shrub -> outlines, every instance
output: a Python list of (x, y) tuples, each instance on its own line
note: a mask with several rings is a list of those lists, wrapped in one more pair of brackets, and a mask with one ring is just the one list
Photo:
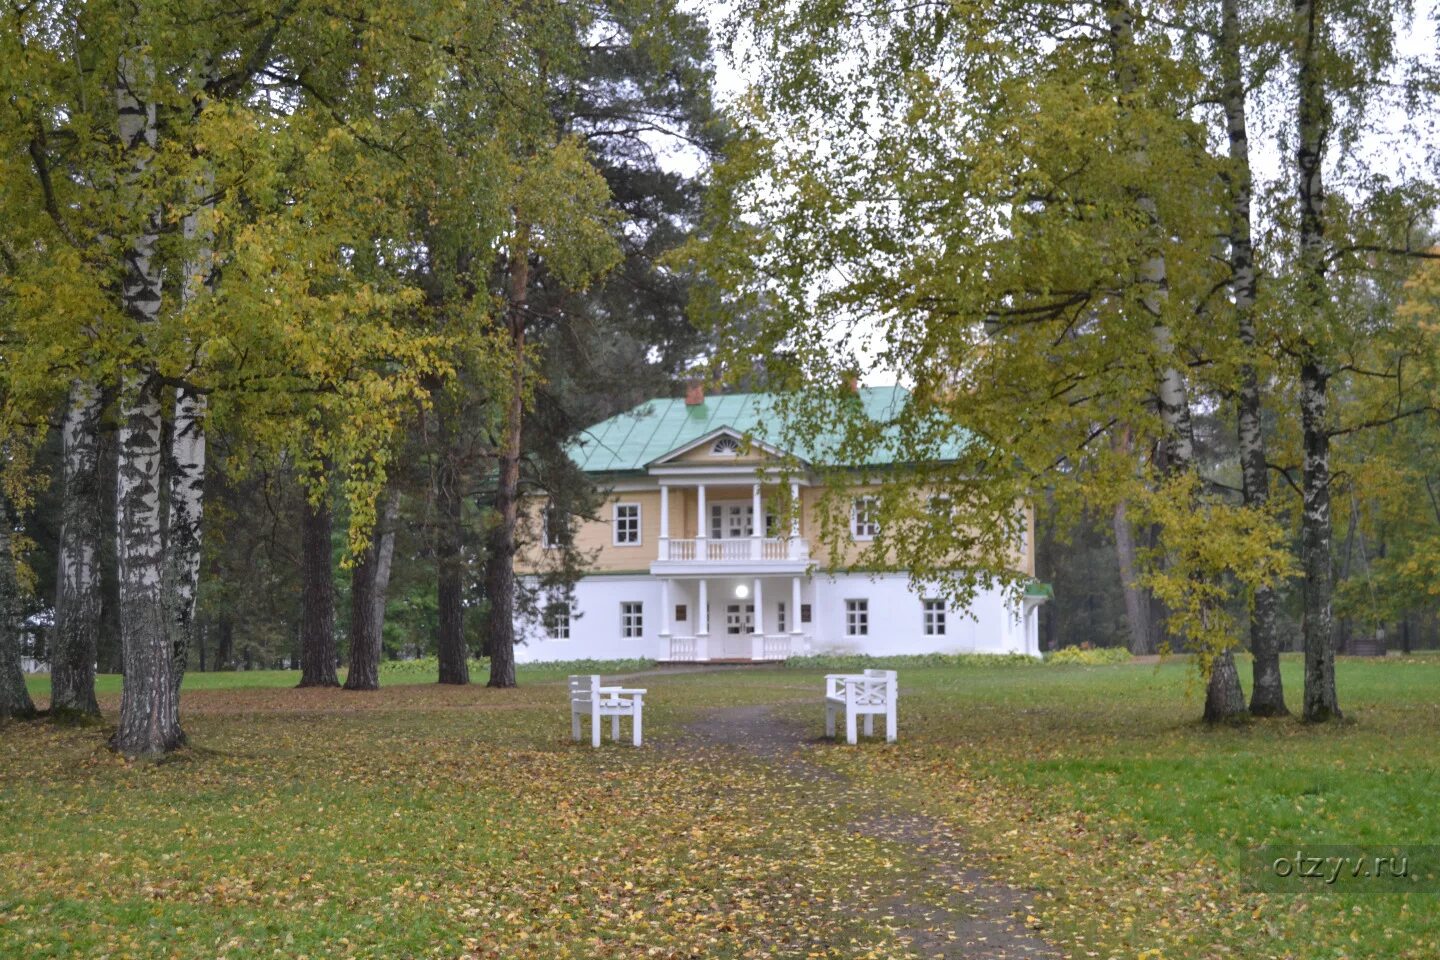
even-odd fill
[(1094, 648), (1071, 646), (1045, 654), (1045, 662), (1052, 664), (1074, 664), (1095, 666), (1130, 662), (1133, 658), (1131, 653), (1123, 647), (1108, 647)]
[(844, 671), (858, 671), (866, 669), (897, 669), (927, 667), (986, 668), (1035, 666), (1042, 662), (1036, 658), (1020, 654), (996, 654), (961, 653), (957, 654), (933, 654), (880, 657), (862, 655), (828, 654), (790, 658), (783, 664), (788, 668), (809, 670)]
[[(578, 659), (580, 660), (517, 664), (517, 669), (542, 670), (548, 672), (579, 674), (601, 673), (608, 674), (636, 672), (653, 668), (656, 661), (648, 659), (632, 659), (610, 660)], [(382, 666), (382, 680), (387, 677), (399, 679), (433, 679), (438, 673), (438, 662), (436, 657), (431, 656), (408, 660), (387, 661)], [(469, 660), (469, 669), (473, 680), (478, 675), (482, 677), (489, 671), (488, 657)]]

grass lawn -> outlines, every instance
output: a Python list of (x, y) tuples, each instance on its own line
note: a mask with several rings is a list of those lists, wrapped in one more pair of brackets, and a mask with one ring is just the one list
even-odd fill
[[(25, 722), (0, 730), (0, 957), (878, 957), (915, 957), (898, 921), (873, 907), (901, 894), (926, 897), (904, 845), (848, 831), (845, 806), (765, 759), (688, 737), (685, 729), (712, 708), (766, 703), (819, 736), (818, 670), (776, 668), (647, 677), (646, 749), (571, 745), (560, 670), (521, 668), (521, 689), (441, 688), (400, 667), (388, 667), (379, 694), (292, 689), (296, 673), (191, 674), (181, 709), (193, 746), (165, 764), (126, 764), (103, 748), (104, 731)], [(902, 666), (901, 743), (844, 748), (799, 737), (801, 757), (847, 775), (880, 804), (920, 810), (950, 826), (993, 878), (1033, 892), (1034, 910), (1019, 921), (1073, 958), (1440, 958), (1440, 886), (1410, 893), (1254, 891), (1248, 848), (1260, 843), (1440, 843), (1440, 657), (1340, 662), (1341, 703), (1354, 722), (1316, 730), (1285, 720), (1214, 731), (1195, 725), (1199, 696), (1184, 666)], [(112, 718), (119, 685), (104, 677), (101, 700)], [(1298, 662), (1286, 664), (1287, 690), (1298, 700)]]

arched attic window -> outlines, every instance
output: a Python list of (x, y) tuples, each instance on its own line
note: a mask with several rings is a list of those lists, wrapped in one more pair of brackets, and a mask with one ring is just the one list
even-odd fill
[(740, 443), (736, 438), (726, 435), (718, 438), (713, 444), (711, 450), (712, 455), (719, 456), (735, 456), (739, 454), (740, 450)]

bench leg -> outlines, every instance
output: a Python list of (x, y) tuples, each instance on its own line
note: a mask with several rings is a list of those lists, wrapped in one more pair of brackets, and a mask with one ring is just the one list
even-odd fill
[(826, 737), (833, 739), (836, 734), (835, 709), (831, 704), (826, 704)]
[(572, 739), (577, 742), (581, 740), (581, 721), (580, 714), (576, 711), (572, 709), (572, 723), (571, 727)]
[(887, 710), (886, 719), (886, 738), (887, 742), (896, 742), (897, 738), (897, 712), (894, 704), (892, 703)]
[(637, 709), (633, 716), (633, 723), (632, 730), (633, 744), (636, 748), (642, 745), (642, 711)]
[(612, 742), (618, 742), (620, 731), (620, 716), (616, 714), (611, 716), (611, 736)]
[(848, 744), (853, 745), (857, 743), (857, 717), (855, 713), (848, 709), (846, 711), (846, 738)]
[(874, 735), (874, 714), (866, 714), (864, 717), (864, 733), (868, 738)]
[(591, 713), (591, 720), (592, 748), (599, 748), (601, 744), (601, 739), (602, 721), (597, 709)]

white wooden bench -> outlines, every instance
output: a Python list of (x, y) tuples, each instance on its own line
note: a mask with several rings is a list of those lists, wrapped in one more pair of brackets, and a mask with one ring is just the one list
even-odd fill
[(592, 746), (599, 748), (601, 741), (601, 719), (608, 716), (611, 720), (611, 741), (618, 741), (620, 732), (620, 717), (627, 716), (632, 717), (632, 734), (633, 746), (642, 746), (643, 700), (646, 690), (613, 686), (601, 686), (601, 675), (570, 675), (569, 680), (569, 691), (571, 710), (572, 739), (581, 740), (581, 717), (589, 716), (591, 724)]
[(857, 743), (857, 717), (864, 717), (864, 731), (867, 736), (873, 735), (873, 722), (876, 715), (885, 715), (887, 742), (895, 742), (897, 738), (897, 710), (898, 688), (896, 670), (867, 670), (862, 674), (834, 674), (826, 676), (826, 736), (833, 738), (836, 734), (836, 714), (844, 712), (847, 744)]

